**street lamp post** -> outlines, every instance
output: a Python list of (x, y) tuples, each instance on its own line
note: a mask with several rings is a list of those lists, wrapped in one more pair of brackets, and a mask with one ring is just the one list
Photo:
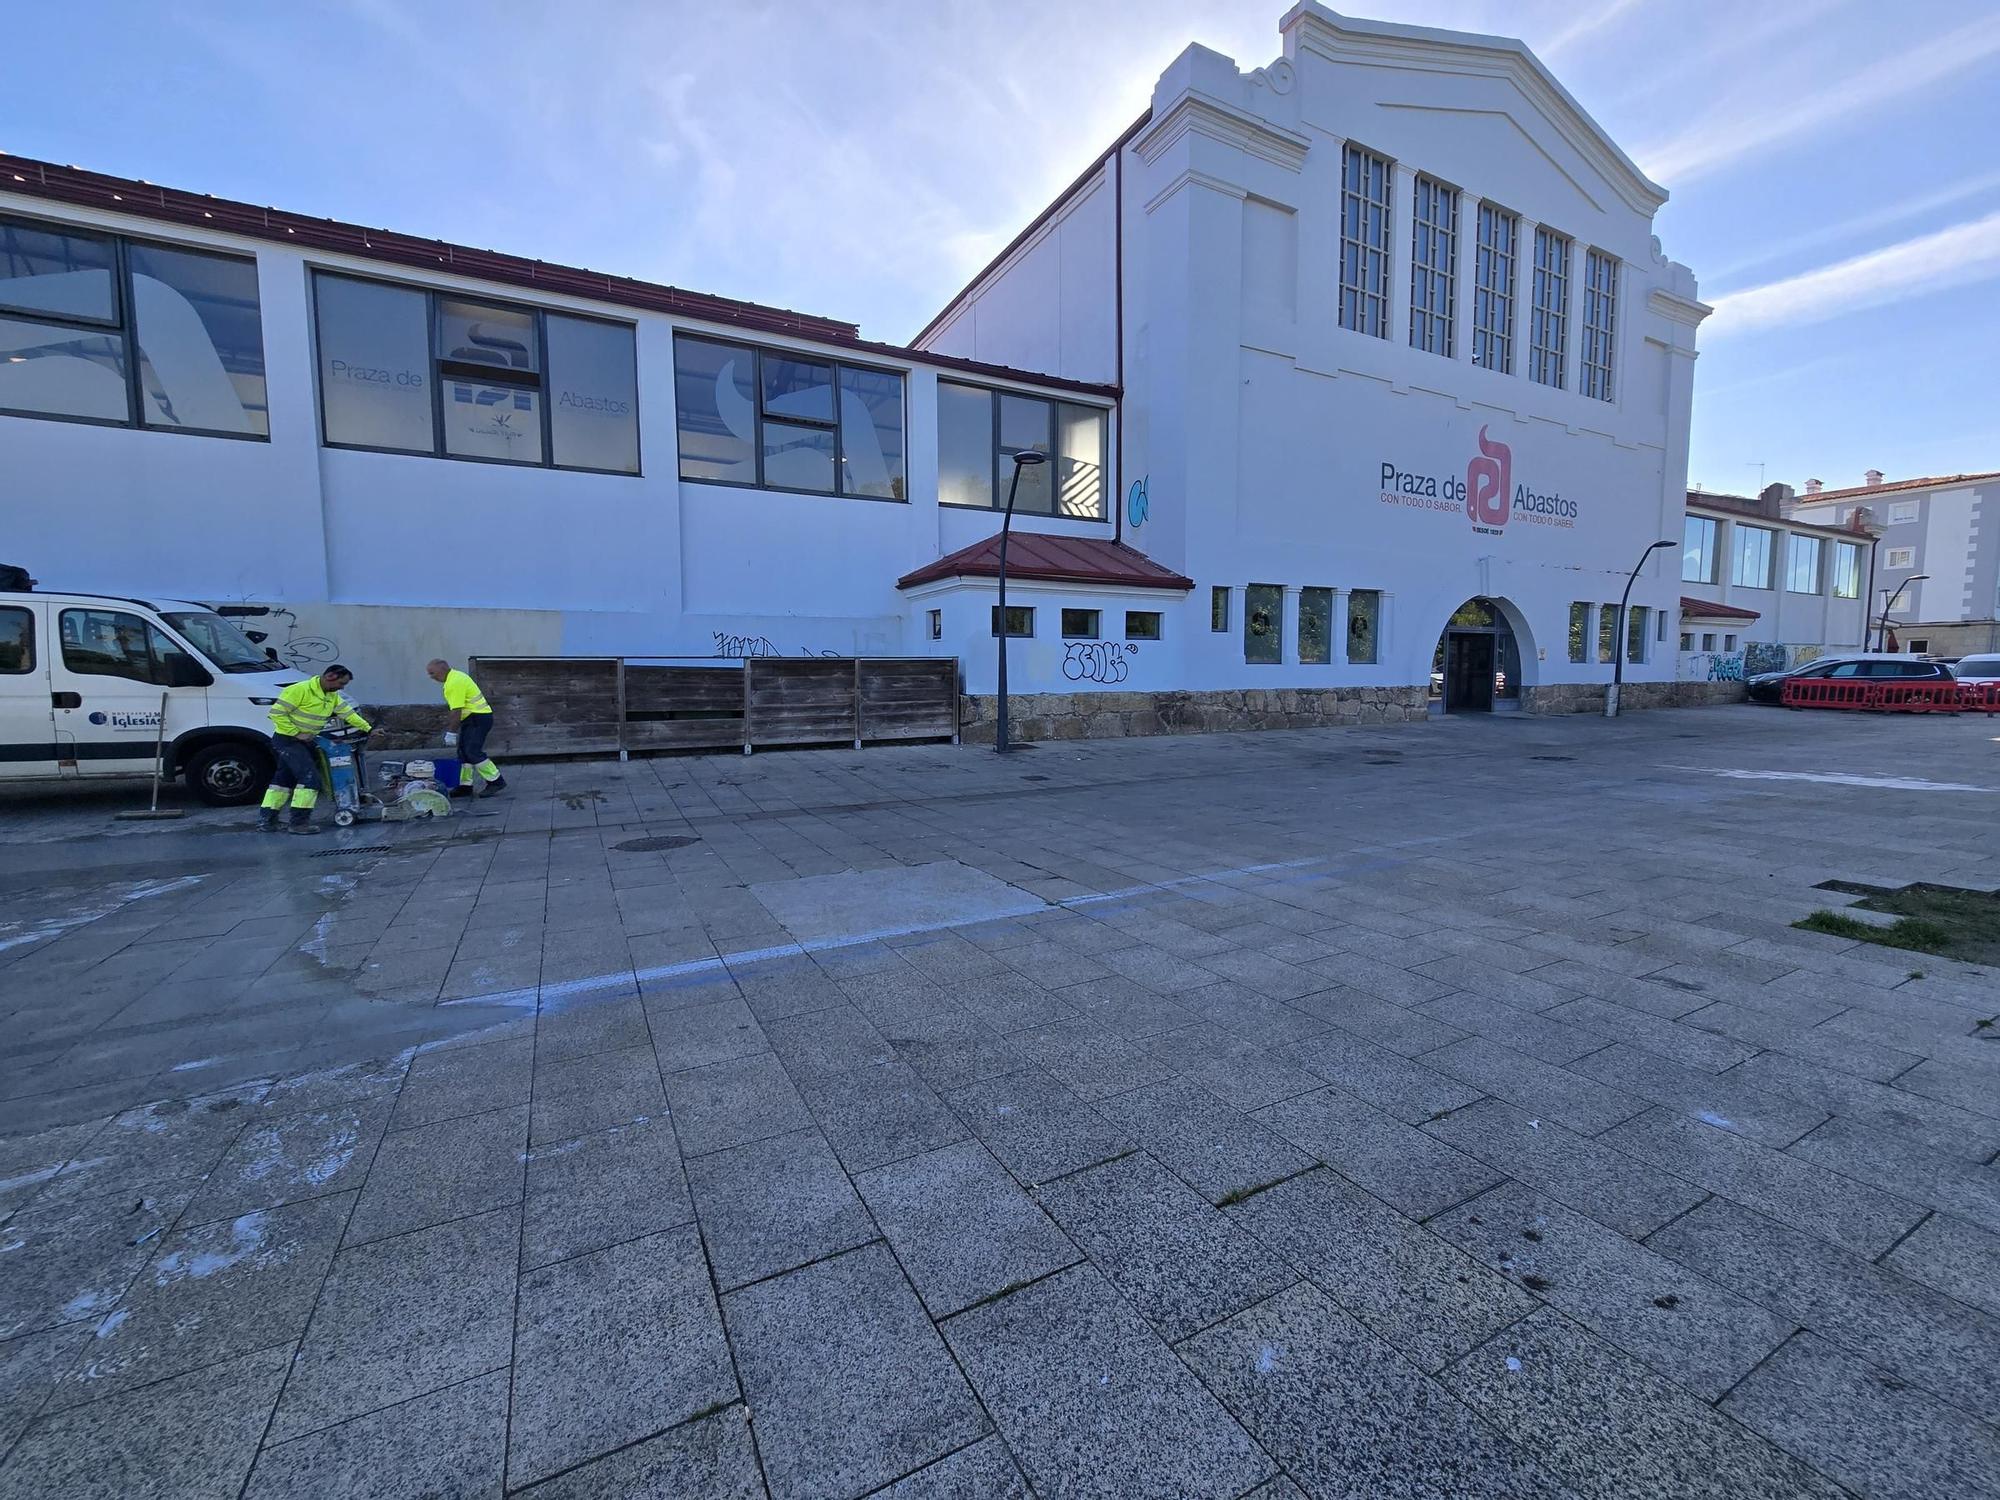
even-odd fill
[(1010, 531), (1022, 468), (1042, 465), (1048, 456), (1036, 449), (1016, 451), (1012, 456), (1013, 468), (1000, 538), (998, 566), (998, 600), (996, 624), (997, 654), (996, 752), (1005, 755), (1011, 751), (1008, 734), (1008, 698), (1007, 559)]
[(1889, 621), (1889, 616), (1903, 592), (1912, 583), (1927, 579), (1931, 575), (1915, 574), (1903, 580), (1888, 597), (1881, 613), (1877, 638), (1877, 649), (1886, 651), (1886, 632)]
[(1607, 692), (1604, 714), (1607, 718), (1616, 717), (1619, 711), (1625, 657), (1627, 653), (1627, 616), (1630, 594), (1636, 582), (1637, 575), (1653, 552), (1661, 549), (1674, 547), (1678, 544), (1669, 538), (1651, 543), (1642, 553), (1628, 577), (1615, 620), (1614, 651), (1614, 680)]

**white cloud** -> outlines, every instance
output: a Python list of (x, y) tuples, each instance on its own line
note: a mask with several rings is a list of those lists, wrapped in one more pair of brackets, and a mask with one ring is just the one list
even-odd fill
[(1766, 328), (1816, 323), (1847, 313), (2000, 276), (2000, 211), (1819, 269), (1718, 298), (1703, 331), (1710, 337)]
[(1675, 188), (1750, 156), (1833, 125), (1849, 123), (1868, 112), (1971, 69), (2000, 53), (2000, 14), (1993, 14), (1846, 75), (1828, 74), (1821, 87), (1802, 89), (1760, 78), (1754, 102), (1746, 107), (1732, 105), (1714, 109), (1680, 134), (1638, 154), (1640, 165), (1654, 179)]
[(1552, 63), (1564, 53), (1589, 37), (1618, 21), (1641, 4), (1643, 0), (1607, 0), (1596, 8), (1582, 10), (1560, 31), (1534, 49), (1544, 62)]
[(1884, 227), (2000, 189), (2000, 171), (1995, 171), (1892, 203), (1874, 211), (1826, 224), (1779, 242), (1759, 241), (1755, 253), (1720, 267), (1702, 267), (1704, 284), (1721, 282), (1744, 271), (1816, 246), (1832, 243), (1852, 235)]

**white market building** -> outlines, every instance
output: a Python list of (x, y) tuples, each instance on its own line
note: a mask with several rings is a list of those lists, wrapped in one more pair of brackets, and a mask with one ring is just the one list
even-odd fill
[(301, 667), (339, 653), (368, 702), (427, 701), (429, 656), (838, 654), (957, 657), (969, 695), (994, 691), (993, 542), (1014, 448), (1051, 453), (1023, 487), (1010, 566), (1011, 682), (1032, 735), (1410, 716), (1432, 707), (1574, 709), (1599, 703), (1621, 645), (1628, 704), (1674, 699), (1681, 585), (1672, 548), (1641, 567), (1622, 644), (1613, 616), (1633, 566), (1653, 541), (1681, 538), (1697, 301), (1693, 273), (1661, 255), (1651, 223), (1664, 198), (1520, 42), (1347, 19), (1307, 2), (1284, 16), (1282, 56), (1254, 71), (1192, 46), (1159, 79), (1149, 111), (907, 347), (865, 341), (851, 324), (0, 157), (0, 467), (8, 493), (5, 556), (57, 587), (172, 595), (264, 611), (247, 620)]

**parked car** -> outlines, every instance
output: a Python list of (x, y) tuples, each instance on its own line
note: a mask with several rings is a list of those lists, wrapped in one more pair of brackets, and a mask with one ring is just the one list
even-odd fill
[(235, 625), (200, 603), (64, 592), (0, 591), (0, 780), (64, 779), (152, 773), (157, 745), (163, 747), (166, 776), (182, 776), (195, 796), (212, 806), (239, 805), (256, 799), (271, 775), (268, 710), (280, 690), (302, 674), (251, 642)]
[(1974, 683), (1989, 683), (2000, 682), (2000, 654), (1964, 656), (1958, 659), (1952, 669), (1955, 677), (1961, 682)]
[(1797, 679), (1831, 679), (1951, 680), (1953, 669), (1941, 662), (1911, 656), (1879, 653), (1853, 653), (1822, 658), (1782, 672), (1756, 674), (1747, 680), (1748, 696), (1754, 702), (1781, 704), (1785, 681)]

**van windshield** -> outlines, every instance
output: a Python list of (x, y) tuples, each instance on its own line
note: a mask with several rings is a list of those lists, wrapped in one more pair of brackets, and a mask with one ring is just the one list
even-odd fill
[(286, 670), (285, 663), (271, 659), (236, 626), (227, 619), (211, 612), (166, 612), (161, 616), (183, 635), (218, 667), (226, 673), (251, 673)]

